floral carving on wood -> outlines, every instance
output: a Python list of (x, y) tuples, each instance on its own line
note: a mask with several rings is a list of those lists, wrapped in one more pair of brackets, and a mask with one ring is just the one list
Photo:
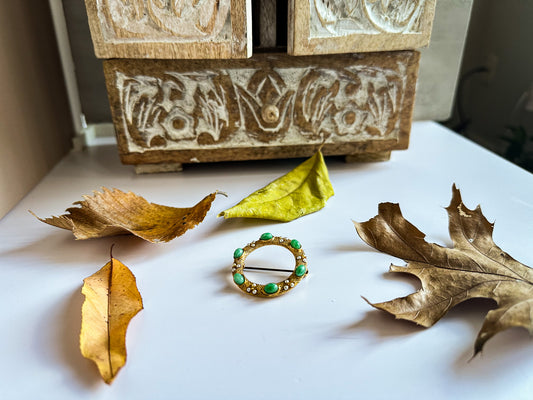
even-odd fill
[(310, 12), (310, 28), (312, 37), (333, 37), (359, 33), (364, 34), (395, 33), (408, 34), (421, 32), (421, 20), (427, 1), (423, 0), (309, 0)]
[(289, 128), (291, 120), (288, 115), (291, 107), (294, 95), (294, 91), (288, 89), (286, 83), (274, 69), (260, 69), (255, 71), (246, 87), (237, 86), (238, 93), (243, 109), (242, 115), (244, 120), (244, 126), (251, 136), (261, 142), (269, 143), (283, 136)]
[(356, 68), (347, 68), (344, 72), (345, 76), (341, 82), (347, 82), (342, 87), (342, 96), (337, 97), (343, 100), (334, 118), (336, 132), (340, 136), (348, 135), (354, 131), (361, 131), (374, 138), (389, 137), (397, 129), (400, 117), (400, 106), (403, 96), (403, 82), (400, 74), (392, 74), (388, 71), (373, 67), (358, 67)]
[(294, 124), (299, 129), (301, 134), (308, 139), (314, 139), (327, 138), (332, 134), (331, 125), (332, 115), (336, 115), (338, 111), (335, 103), (335, 99), (339, 91), (340, 84), (338, 78), (338, 73), (326, 70), (308, 69), (300, 81), (297, 91), (294, 113)]
[(125, 130), (132, 143), (143, 148), (166, 148), (172, 143), (192, 141), (207, 145), (229, 140), (238, 127), (238, 107), (232, 81), (227, 75), (206, 71), (207, 72), (180, 74), (169, 72), (162, 78), (139, 75), (130, 77), (121, 72), (116, 73), (116, 84), (119, 90), (122, 118)]
[(231, 0), (97, 0), (97, 9), (103, 35), (106, 41), (129, 42), (171, 39), (184, 42), (212, 40), (217, 38), (228, 39), (232, 27), (229, 21), (229, 15)]
[(121, 71), (115, 71), (115, 87), (119, 102), (115, 109), (115, 121), (120, 124), (130, 152), (143, 152), (147, 150), (214, 149), (222, 147), (247, 147), (257, 145), (273, 146), (306, 143), (332, 143), (378, 139), (396, 139), (400, 128), (400, 116), (407, 83), (406, 64), (399, 60), (393, 67), (385, 68), (357, 64), (336, 68), (312, 66), (284, 67), (210, 69), (181, 72), (170, 71), (154, 73), (153, 76), (136, 74), (129, 75)]
[[(119, 92), (124, 128), (128, 133), (128, 137), (132, 144), (142, 147), (161, 147), (166, 145), (168, 141), (179, 141), (195, 139), (193, 127), (195, 122), (191, 115), (194, 105), (194, 100), (186, 98), (187, 92), (182, 80), (168, 73), (164, 79), (147, 76), (140, 76), (130, 77), (122, 73), (118, 72), (116, 76), (116, 85), (123, 89)], [(175, 107), (175, 103), (180, 103), (181, 107)]]
[(194, 132), (197, 138), (198, 144), (203, 145), (215, 144), (229, 140), (237, 130), (239, 125), (239, 116), (237, 100), (231, 79), (227, 74), (222, 73), (213, 76), (206, 80), (202, 74), (194, 75), (188, 74), (189, 79), (197, 79), (200, 83), (196, 88), (193, 98), (195, 105), (193, 115), (195, 119)]

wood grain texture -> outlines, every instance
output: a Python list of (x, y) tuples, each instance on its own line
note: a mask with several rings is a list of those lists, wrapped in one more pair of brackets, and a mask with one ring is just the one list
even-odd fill
[(351, 154), (346, 156), (344, 160), (348, 163), (365, 162), (377, 162), (386, 161), (390, 160), (391, 155), (391, 151), (380, 151), (372, 153), (365, 153)]
[(183, 163), (311, 156), (323, 142), (323, 153), (340, 155), (408, 148), (408, 144), (419, 59), (419, 52), (405, 51), (330, 56), (294, 57), (282, 54), (259, 54), (248, 60), (107, 60), (103, 62), (112, 112), (122, 161), (128, 164)]
[(259, 42), (259, 46), (265, 48), (272, 48), (276, 47), (276, 30), (277, 28), (276, 11), (277, 0), (260, 0), (259, 30), (259, 34), (260, 38)]
[(413, 49), (428, 46), (435, 12), (436, 0), (289, 0), (289, 22), (288, 53), (294, 55), (329, 54), (339, 53), (383, 51)]
[(183, 170), (183, 165), (180, 163), (160, 163), (156, 164), (141, 164), (135, 165), (135, 173), (139, 175), (144, 174), (160, 173), (173, 172), (179, 172)]
[(202, 1), (164, 0), (85, 0), (95, 52), (98, 58), (119, 58), (192, 59), (245, 58), (251, 56), (251, 0), (206, 0)]

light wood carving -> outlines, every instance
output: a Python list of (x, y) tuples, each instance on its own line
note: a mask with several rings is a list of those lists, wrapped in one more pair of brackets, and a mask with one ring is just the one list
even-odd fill
[(230, 1), (218, 0), (189, 1), (181, 0), (96, 0), (98, 15), (101, 24), (104, 41), (117, 41), (144, 42), (158, 39), (180, 41), (185, 42), (223, 39), (231, 35), (231, 22), (229, 17)]
[(426, 4), (426, 0), (310, 0), (311, 12), (311, 35), (317, 37), (340, 36), (353, 33), (421, 33), (421, 17)]
[(426, 46), (429, 42), (436, 0), (291, 0), (290, 4), (289, 31), (289, 53), (293, 55), (395, 50), (416, 48)]
[(250, 56), (251, 28), (249, 24), (250, 0), (86, 0), (90, 26), (97, 56), (103, 58), (235, 58)]
[[(324, 153), (348, 154), (363, 151), (368, 147), (377, 152), (376, 146), (405, 149), (409, 132), (419, 53), (406, 51), (389, 53), (336, 56), (334, 60), (321, 57), (292, 57), (284, 55), (257, 55), (248, 61), (186, 61), (110, 60), (105, 62), (106, 78), (121, 152), (127, 162), (153, 162), (153, 153), (163, 154), (166, 162), (216, 161), (225, 158), (224, 151), (231, 149), (231, 158), (241, 159), (275, 157), (278, 148), (294, 147), (291, 154), (302, 156), (312, 147), (325, 143)], [(358, 146), (345, 146), (350, 143)]]

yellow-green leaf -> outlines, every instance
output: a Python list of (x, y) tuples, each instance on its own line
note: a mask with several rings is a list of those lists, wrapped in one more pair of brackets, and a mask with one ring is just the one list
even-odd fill
[(218, 214), (226, 218), (243, 217), (268, 219), (287, 222), (322, 209), (325, 205), (327, 200), (334, 194), (322, 153), (320, 151), (285, 175), (275, 180), (263, 188), (251, 194), (235, 206)]
[(142, 299), (136, 285), (135, 277), (127, 266), (112, 257), (110, 261), (97, 272), (84, 280), (82, 292), (86, 297), (82, 307), (82, 321), (80, 337), (80, 349), (83, 356), (95, 362), (104, 381), (108, 384), (112, 382), (118, 372), (126, 362), (126, 351), (125, 338), (128, 325), (131, 319), (143, 308)]

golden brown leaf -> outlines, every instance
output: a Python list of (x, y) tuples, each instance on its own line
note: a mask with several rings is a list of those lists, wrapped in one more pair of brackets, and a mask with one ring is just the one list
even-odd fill
[(95, 362), (104, 381), (109, 385), (126, 361), (126, 353), (125, 338), (128, 325), (131, 319), (143, 308), (142, 299), (137, 288), (135, 277), (129, 269), (119, 261), (111, 257), (110, 262), (97, 272), (84, 280), (82, 292), (86, 297), (82, 307), (82, 321), (80, 337), (80, 349), (83, 356)]
[(143, 198), (131, 192), (126, 193), (116, 189), (110, 190), (104, 187), (102, 192), (94, 192), (93, 196), (83, 196), (84, 200), (73, 204), (78, 206), (66, 209), (67, 214), (56, 217), (42, 219), (33, 214), (41, 221), (54, 226), (72, 231), (76, 239), (86, 239), (125, 234), (132, 234), (151, 242), (167, 242), (183, 234), (188, 230), (193, 228), (203, 220), (218, 192), (211, 193), (192, 208), (176, 208), (150, 203)]
[(360, 237), (368, 244), (376, 249), (407, 261), (406, 267), (391, 266), (390, 271), (416, 275), (422, 281), (422, 289), (408, 296), (381, 303), (368, 303), (376, 308), (389, 312), (398, 318), (415, 322), (425, 327), (431, 327), (454, 306), (470, 298), (488, 298), (496, 301), (497, 307), (489, 312), (477, 337), (475, 345), (475, 354), (481, 351), (486, 341), (499, 332), (512, 327), (524, 327), (533, 335), (533, 270), (517, 261), (497, 247), (492, 238), (493, 226), (483, 215), (479, 206), (474, 210), (470, 210), (463, 204), (459, 190), (454, 185), (452, 201), (447, 208), (449, 219), (449, 231), (453, 244), (453, 248), (442, 247), (424, 240), (425, 235), (413, 225), (403, 218), (398, 204), (384, 203), (379, 205), (379, 214), (365, 223), (354, 223)]

